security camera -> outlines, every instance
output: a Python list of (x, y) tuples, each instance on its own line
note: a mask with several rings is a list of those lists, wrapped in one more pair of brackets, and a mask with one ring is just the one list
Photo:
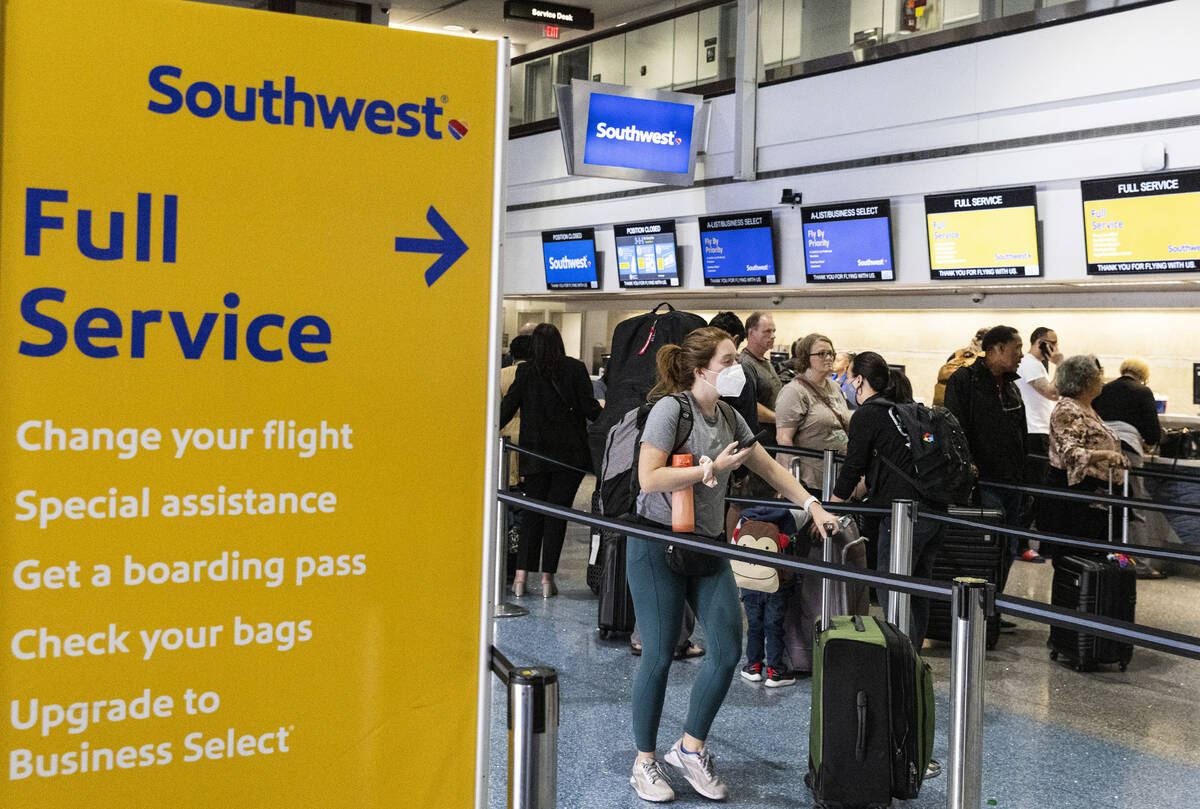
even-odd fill
[(973, 292), (970, 297), (971, 301), (976, 304), (981, 303), (984, 299), (986, 295), (982, 292)]
[(778, 306), (782, 303), (783, 299), (782, 297), (777, 295), (771, 298), (771, 302), (774, 306)]

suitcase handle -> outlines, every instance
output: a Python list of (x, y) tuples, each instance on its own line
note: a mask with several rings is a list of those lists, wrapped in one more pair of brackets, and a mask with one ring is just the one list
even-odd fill
[(865, 627), (861, 616), (856, 615), (852, 617), (852, 623), (856, 632), (866, 632)]
[(866, 753), (867, 717), (867, 695), (865, 691), (859, 690), (856, 696), (857, 722), (857, 735), (855, 751), (856, 761), (861, 762), (865, 761)]
[(668, 310), (672, 312), (675, 311), (674, 307), (668, 302), (662, 302), (652, 309), (651, 312), (653, 314), (657, 314), (659, 310), (664, 306), (666, 306)]

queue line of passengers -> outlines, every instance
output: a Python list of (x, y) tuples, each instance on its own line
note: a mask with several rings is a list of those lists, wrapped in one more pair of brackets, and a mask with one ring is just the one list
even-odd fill
[[(834, 521), (814, 494), (823, 484), (820, 462), (802, 461), (799, 483), (785, 469), (788, 458), (773, 459), (758, 445), (739, 451), (737, 445), (770, 423), (777, 433), (766, 443), (839, 452), (846, 456), (832, 489), (834, 502), (861, 499), (868, 505), (887, 506), (895, 499), (921, 499), (916, 487), (890, 467), (911, 468), (912, 455), (889, 416), (886, 404), (913, 401), (911, 383), (875, 352), (838, 356), (831, 339), (814, 333), (795, 342), (785, 382), (766, 360), (776, 334), (770, 314), (755, 313), (743, 323), (726, 311), (676, 345), (662, 348), (639, 462), (638, 518), (669, 529), (671, 491), (692, 488), (697, 534), (725, 539), (731, 526), (725, 495), (782, 496), (810, 514), (815, 527)], [(1038, 344), (1027, 356), (1017, 329), (998, 325), (978, 333), (972, 346), (953, 355), (959, 366), (945, 381), (945, 404), (962, 425), (982, 479), (999, 482), (1034, 482), (1093, 492), (1120, 480), (1127, 463), (1119, 441), (1097, 412), (1104, 387), (1102, 367), (1093, 355), (1061, 357), (1053, 330), (1035, 329), (1030, 340)], [(656, 751), (668, 672), (677, 650), (686, 607), (699, 619), (709, 647), (693, 687), (682, 735), (663, 757), (703, 796), (719, 801), (729, 794), (704, 743), (742, 656), (742, 612), (729, 562), (720, 559), (706, 575), (671, 568), (662, 544), (630, 537), (627, 546), (627, 574), (642, 637), (642, 655), (633, 684), (632, 705), (636, 752), (630, 784), (641, 798), (658, 803), (675, 797)], [(594, 418), (602, 404), (592, 396), (583, 364), (566, 357), (556, 328), (542, 323), (531, 334), (532, 359), (516, 371), (501, 407), (502, 424), (521, 409), (521, 444), (577, 466), (588, 466), (583, 418)], [(550, 597), (565, 525), (560, 519), (525, 517), (513, 593), (523, 595), (527, 571), (537, 569), (539, 544), (544, 596)], [(1101, 538), (1107, 513), (1084, 502), (1060, 501), (1036, 514), (1040, 530)], [(1109, 418), (1141, 424), (1149, 395), (1144, 364), (1124, 364)], [(576, 476), (535, 468), (533, 496), (570, 506), (581, 481)], [(913, 576), (929, 577), (940, 542), (940, 522), (920, 521), (913, 536)], [(1006, 523), (1028, 525), (1035, 513), (1018, 493), (981, 487), (982, 506), (1000, 510)], [(681, 407), (674, 393), (688, 396), (694, 416), (685, 449), (698, 460), (690, 469), (669, 466)], [(877, 569), (887, 570), (891, 527), (888, 515), (863, 530), (874, 542)], [(924, 640), (929, 601), (913, 597), (910, 636), (918, 649)], [(1028, 454), (1042, 450), (1039, 416), (1027, 416), (1029, 396), (1045, 398), (1035, 406), (1045, 417), (1046, 468), (1029, 467)], [(1040, 562), (1039, 553), (1011, 544), (1001, 571), (1002, 590), (1014, 558)], [(773, 683), (788, 683), (810, 672), (792, 667)], [(1021, 388), (1023, 361), (1033, 359), (1043, 373), (1029, 372)], [(1051, 360), (1059, 364), (1051, 384), (1047, 372)], [(877, 590), (880, 605), (888, 594)]]

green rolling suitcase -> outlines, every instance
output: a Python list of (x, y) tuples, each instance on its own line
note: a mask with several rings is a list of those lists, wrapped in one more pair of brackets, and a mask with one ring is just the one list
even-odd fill
[(805, 782), (811, 789), (818, 808), (887, 807), (893, 798), (906, 799), (916, 798), (931, 757), (934, 728), (934, 704), (930, 668), (914, 650), (909, 639), (889, 623), (869, 616), (835, 616), (828, 628), (818, 628), (813, 668), (809, 768)]

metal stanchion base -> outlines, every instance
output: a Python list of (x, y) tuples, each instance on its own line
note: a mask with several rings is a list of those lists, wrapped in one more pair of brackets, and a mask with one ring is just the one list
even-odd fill
[(493, 618), (521, 617), (529, 614), (529, 610), (520, 606), (508, 603), (502, 603), (495, 606), (493, 612)]

